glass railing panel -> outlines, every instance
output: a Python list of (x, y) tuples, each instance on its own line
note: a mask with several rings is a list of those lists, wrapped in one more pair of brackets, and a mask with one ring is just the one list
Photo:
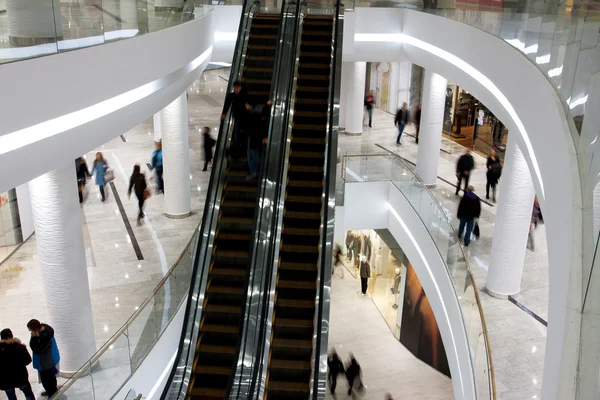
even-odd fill
[(156, 316), (154, 304), (154, 298), (144, 309), (143, 308), (135, 320), (131, 324), (128, 328), (129, 342), (130, 342), (129, 351), (129, 355), (132, 367), (134, 371), (139, 367), (159, 337), (160, 332), (157, 328)]
[(124, 383), (119, 377), (129, 377), (132, 372), (128, 350), (130, 346), (127, 331), (123, 332), (109, 347), (107, 351), (100, 355), (94, 363), (92, 363), (91, 370), (94, 392), (94, 400), (111, 400)]
[[(88, 361), (81, 369), (83, 373), (80, 377), (69, 386), (68, 390), (64, 392), (64, 398), (71, 399), (91, 400), (95, 400), (94, 393), (94, 389), (93, 378), (91, 372), (91, 365)], [(52, 398), (57, 398), (56, 396)]]
[[(417, 176), (414, 170), (396, 154), (389, 152), (380, 154), (358, 155), (346, 154), (341, 162), (349, 168), (358, 168), (354, 175), (360, 175), (363, 181), (390, 181), (404, 196), (419, 216), (434, 242), (446, 266), (457, 296), (461, 309), (465, 332), (468, 338), (479, 398), (495, 399), (494, 383), (491, 370), (492, 369), (491, 352), (488, 347), (489, 340), (476, 284), (462, 246), (452, 225), (452, 215), (456, 205), (447, 197), (439, 202)], [(346, 173), (343, 182), (356, 182), (356, 179), (349, 178), (350, 174)], [(359, 164), (351, 159), (361, 159)], [(377, 171), (368, 174), (364, 171)]]

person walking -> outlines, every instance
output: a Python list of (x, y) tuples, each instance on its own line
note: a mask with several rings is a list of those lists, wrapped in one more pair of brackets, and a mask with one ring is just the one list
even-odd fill
[(455, 195), (459, 195), (461, 183), (464, 178), (465, 184), (465, 193), (468, 187), (470, 174), (474, 167), (474, 160), (470, 149), (466, 149), (466, 152), (459, 159), (457, 163), (456, 170), (456, 175), (458, 180)]
[(91, 175), (95, 176), (95, 180), (96, 184), (99, 188), (101, 196), (101, 201), (104, 202), (106, 198), (105, 193), (105, 187), (106, 183), (105, 174), (108, 171), (109, 167), (101, 152), (97, 152), (96, 155), (91, 173)]
[(420, 127), (421, 117), (422, 106), (419, 104), (417, 107), (417, 109), (415, 115), (415, 124), (416, 130), (415, 143), (418, 144), (419, 140)]
[(459, 225), (458, 236), (460, 241), (466, 226), (466, 230), (464, 240), (464, 245), (469, 246), (471, 240), (471, 236), (476, 218), (479, 218), (481, 211), (481, 203), (479, 197), (474, 192), (473, 186), (468, 186), (459, 204), (457, 215), (460, 221)]
[(534, 200), (531, 219), (530, 227), (528, 237), (528, 247), (532, 250), (530, 251), (535, 251), (535, 239), (534, 235), (536, 227), (541, 219), (541, 210), (537, 196), (536, 196)]
[(384, 400), (393, 400), (393, 398), (390, 392), (386, 393), (384, 396)]
[(91, 177), (86, 161), (83, 157), (76, 158), (76, 173), (78, 186), (79, 202), (83, 204), (83, 192), (88, 179)]
[(203, 145), (205, 158), (205, 162), (202, 171), (207, 171), (208, 164), (212, 161), (213, 157), (213, 152), (212, 150), (216, 143), (216, 142), (210, 135), (210, 127), (204, 127), (203, 132)]
[(138, 226), (141, 225), (141, 221), (145, 216), (143, 209), (145, 200), (150, 196), (150, 192), (147, 189), (147, 185), (146, 181), (145, 176), (141, 171), (140, 166), (136, 164), (133, 169), (133, 172), (130, 178), (130, 181), (128, 189), (128, 196), (130, 199), (132, 190), (132, 188), (138, 200), (138, 204), (139, 210), (138, 214), (137, 221)]
[(375, 103), (374, 91), (372, 89), (369, 94), (366, 96), (365, 101), (365, 105), (368, 115), (368, 126), (372, 128), (372, 123), (373, 111)]
[(38, 371), (40, 380), (46, 392), (41, 394), (50, 398), (58, 391), (56, 375), (58, 374), (58, 365), (60, 361), (60, 356), (54, 335), (54, 329), (48, 325), (40, 323), (37, 319), (33, 319), (28, 322), (27, 327), (31, 334), (30, 345), (33, 355), (33, 367)]
[(367, 260), (366, 256), (361, 256), (360, 268), (361, 288), (361, 296), (364, 296), (366, 294), (368, 286), (368, 278), (369, 280), (371, 274), (370, 267), (370, 266)]
[(502, 166), (495, 150), (493, 148), (487, 160), (486, 185), (486, 199), (490, 200), (489, 199), (490, 187), (492, 190), (492, 199), (495, 204), (496, 200), (496, 187), (501, 176)]
[(328, 373), (327, 378), (331, 394), (334, 395), (337, 384), (337, 379), (339, 375), (344, 373), (344, 366), (335, 349), (332, 349), (328, 357), (327, 363), (328, 369)]
[(268, 140), (268, 120), (270, 115), (271, 105), (272, 103), (270, 99), (265, 105), (261, 106), (259, 105), (254, 107), (251, 112), (249, 119), (248, 130), (248, 146), (247, 153), (249, 174), (245, 180), (250, 181), (257, 177), (259, 171), (262, 147)]
[(157, 186), (157, 193), (164, 193), (163, 167), (162, 141), (163, 140), (158, 140), (160, 141), (155, 142), (155, 149), (152, 154), (151, 159), (151, 165), (150, 169), (151, 171), (155, 169), (156, 174)]
[(350, 359), (348, 364), (345, 369), (345, 372), (348, 383), (348, 395), (351, 395), (356, 384), (359, 390), (363, 388), (361, 376), (361, 368), (360, 366), (352, 354), (350, 354)]
[(397, 113), (394, 121), (395, 125), (398, 129), (398, 134), (396, 142), (397, 145), (401, 145), (401, 139), (403, 132), (408, 120), (408, 113), (407, 104), (405, 101), (400, 108)]
[(14, 389), (19, 388), (25, 396), (26, 400), (36, 400), (28, 379), (27, 365), (31, 363), (32, 359), (26, 347), (18, 338), (14, 338), (11, 329), (3, 329), (0, 333), (0, 389), (5, 391), (8, 400), (18, 400)]
[(240, 81), (233, 82), (233, 92), (228, 93), (225, 100), (223, 112), (221, 116), (221, 120), (224, 120), (228, 111), (231, 107), (234, 124), (234, 129), (232, 141), (232, 149), (235, 150), (233, 155), (237, 156), (236, 152), (241, 149), (243, 141), (241, 135), (243, 129), (243, 125), (247, 116), (247, 111), (246, 107), (247, 103), (247, 92)]

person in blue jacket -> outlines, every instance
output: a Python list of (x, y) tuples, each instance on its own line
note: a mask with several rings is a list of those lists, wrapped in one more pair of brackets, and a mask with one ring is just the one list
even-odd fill
[(33, 367), (38, 371), (40, 380), (46, 392), (41, 395), (52, 397), (58, 391), (56, 375), (58, 374), (58, 365), (60, 361), (60, 354), (54, 336), (54, 332), (53, 328), (46, 324), (42, 324), (37, 319), (33, 319), (28, 322), (27, 327), (31, 334), (30, 345), (33, 356)]
[(162, 141), (157, 141), (156, 144), (156, 149), (153, 151), (151, 159), (151, 170), (156, 169), (157, 186), (158, 186), (157, 192), (164, 193), (163, 168), (162, 143)]
[(105, 192), (104, 187), (106, 184), (105, 176), (104, 175), (109, 168), (108, 165), (101, 152), (97, 152), (96, 155), (91, 173), (92, 176), (95, 176), (96, 183), (99, 187), (100, 192), (101, 196), (101, 201), (104, 202), (105, 200)]

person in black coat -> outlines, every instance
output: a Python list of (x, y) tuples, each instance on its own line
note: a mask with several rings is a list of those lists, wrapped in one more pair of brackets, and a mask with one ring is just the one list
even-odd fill
[(142, 172), (141, 174), (140, 166), (136, 164), (134, 167), (133, 172), (130, 178), (130, 181), (128, 189), (128, 197), (131, 197), (132, 188), (135, 193), (138, 200), (139, 211), (137, 221), (138, 225), (140, 225), (142, 220), (145, 216), (143, 209), (144, 203), (147, 197), (149, 197), (149, 191), (147, 191), (147, 186), (145, 176)]
[(208, 164), (212, 161), (213, 157), (213, 153), (212, 148), (215, 146), (216, 142), (210, 135), (210, 127), (204, 127), (203, 134), (203, 145), (205, 158), (205, 162), (202, 171), (207, 171)]
[(422, 108), (420, 104), (417, 107), (417, 109), (415, 115), (415, 124), (416, 130), (415, 143), (418, 144), (419, 140), (420, 127), (421, 119)]
[(465, 246), (469, 246), (474, 225), (475, 218), (479, 218), (481, 211), (481, 202), (478, 196), (474, 192), (473, 186), (468, 186), (463, 197), (460, 202), (458, 209), (457, 216), (460, 220), (458, 232), (459, 241), (462, 236), (466, 225), (466, 231), (464, 241)]
[(15, 389), (20, 389), (28, 400), (36, 400), (28, 379), (27, 365), (31, 363), (32, 359), (26, 347), (18, 338), (14, 338), (11, 329), (3, 329), (0, 333), (0, 390), (4, 390), (7, 396), (8, 400), (17, 400)]
[(365, 295), (367, 291), (368, 285), (368, 280), (370, 277), (371, 270), (370, 265), (367, 260), (366, 256), (361, 256), (360, 268), (361, 288), (361, 295)]
[(487, 160), (486, 185), (486, 200), (490, 198), (489, 196), (490, 188), (492, 188), (492, 197), (494, 204), (496, 201), (496, 187), (501, 176), (502, 166), (498, 157), (495, 150), (493, 148), (490, 155)]
[(458, 180), (455, 194), (458, 195), (460, 190), (461, 183), (464, 178), (465, 182), (465, 193), (467, 190), (469, 181), (470, 173), (474, 168), (474, 160), (470, 149), (467, 149), (465, 153), (459, 159), (457, 163), (456, 171), (456, 175)]
[(328, 373), (327, 377), (330, 389), (331, 394), (334, 395), (337, 384), (337, 379), (338, 375), (342, 374), (345, 372), (343, 364), (338, 355), (335, 349), (332, 349), (327, 361), (328, 369)]
[(401, 137), (402, 135), (408, 120), (408, 113), (407, 104), (405, 101), (402, 106), (398, 111), (396, 115), (394, 123), (395, 123), (395, 125), (398, 129), (398, 134), (396, 142), (397, 145), (401, 145)]
[(361, 368), (360, 366), (352, 354), (350, 356), (350, 360), (348, 364), (345, 369), (345, 372), (349, 387), (348, 391), (348, 395), (351, 396), (356, 382), (359, 390), (363, 388), (361, 377)]
[(232, 144), (233, 149), (237, 150), (242, 147), (243, 139), (241, 135), (248, 115), (247, 108), (246, 109), (248, 98), (247, 92), (240, 81), (236, 81), (233, 85), (234, 91), (227, 94), (224, 105), (223, 113), (220, 119), (224, 120), (228, 111), (231, 108), (234, 121), (234, 128)]
[(78, 186), (79, 200), (80, 203), (83, 203), (83, 191), (88, 178), (92, 178), (91, 177), (86, 161), (83, 157), (79, 157), (76, 161), (76, 173)]
[(249, 174), (247, 178), (248, 181), (256, 178), (259, 170), (262, 146), (267, 143), (269, 118), (270, 114), (272, 101), (270, 100), (264, 105), (259, 105), (254, 107), (251, 111), (248, 126), (248, 149), (247, 153)]

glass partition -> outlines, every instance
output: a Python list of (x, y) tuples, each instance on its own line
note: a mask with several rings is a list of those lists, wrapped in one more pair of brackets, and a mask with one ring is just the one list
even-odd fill
[(61, 387), (52, 399), (65, 398), (91, 400), (112, 399), (132, 375), (136, 371), (158, 340), (186, 297), (191, 275), (194, 255), (198, 237), (198, 230), (193, 236), (179, 259), (157, 286), (149, 297), (138, 307), (133, 315), (97, 353), (70, 378)]
[(446, 210), (450, 208), (450, 204), (439, 203), (418, 177), (411, 166), (396, 154), (389, 152), (379, 154), (357, 155), (342, 155), (341, 182), (390, 181), (405, 197), (419, 216), (437, 247), (447, 267), (447, 271), (454, 285), (456, 294), (461, 308), (464, 325), (469, 341), (477, 388), (478, 399), (496, 399), (494, 375), (491, 351), (483, 312), (476, 283), (462, 246), (450, 221)]
[[(175, 26), (201, 16), (208, 11), (209, 0), (156, 0), (152, 1), (138, 0), (84, 0), (72, 2), (62, 2), (58, 0), (5, 0), (0, 3), (0, 64), (82, 48), (133, 37)], [(230, 2), (219, 2), (225, 4)]]

